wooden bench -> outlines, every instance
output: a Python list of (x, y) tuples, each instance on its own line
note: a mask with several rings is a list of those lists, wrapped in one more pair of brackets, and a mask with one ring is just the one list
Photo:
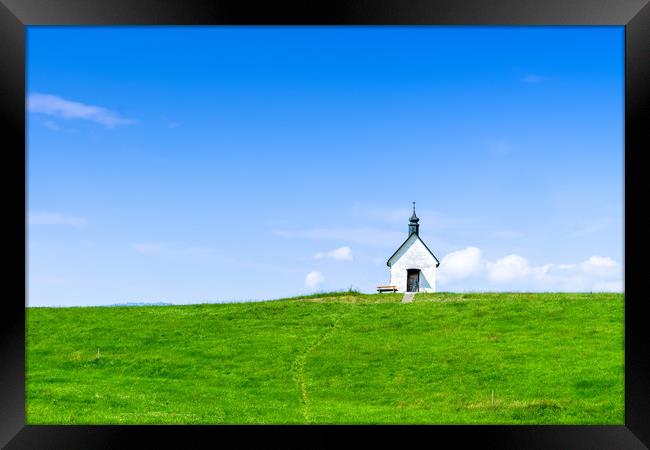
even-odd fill
[(377, 290), (379, 293), (386, 292), (397, 292), (397, 286), (384, 285), (382, 286), (377, 286)]

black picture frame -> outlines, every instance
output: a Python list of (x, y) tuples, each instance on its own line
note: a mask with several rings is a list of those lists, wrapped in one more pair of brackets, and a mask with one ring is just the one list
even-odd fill
[[(650, 106), (647, 84), (650, 79), (650, 7), (647, 0), (415, 0), (331, 0), (316, 2), (268, 2), (252, 3), (242, 0), (0, 0), (0, 124), (3, 147), (2, 181), (5, 207), (5, 243), (9, 243), (8, 268), (3, 271), (4, 287), (0, 318), (1, 352), (0, 375), (0, 445), (10, 449), (66, 448), (73, 449), (149, 447), (191, 448), (220, 446), (234, 438), (238, 447), (257, 441), (284, 447), (339, 446), (351, 437), (362, 437), (366, 445), (379, 444), (439, 446), (442, 441), (450, 443), (455, 447), (518, 449), (639, 449), (650, 447), (650, 338), (644, 313), (643, 271), (648, 241), (641, 200), (647, 178), (643, 176), (642, 154), (650, 148), (647, 131)], [(25, 323), (26, 279), (25, 48), (26, 25), (142, 25), (200, 24), (205, 25), (305, 24), (310, 25), (358, 24), (503, 25), (617, 25), (625, 27), (625, 228), (625, 347), (625, 426), (500, 426), (496, 425), (350, 426), (25, 426)]]

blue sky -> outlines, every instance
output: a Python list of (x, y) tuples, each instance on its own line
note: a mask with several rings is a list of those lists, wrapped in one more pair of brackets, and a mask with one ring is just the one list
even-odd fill
[(27, 27), (28, 306), (109, 304), (136, 301), (186, 303), (264, 299), (352, 287), (368, 292), (390, 280), (386, 260), (405, 238), (411, 202), (416, 200), (422, 238), (441, 261), (438, 289), (454, 291), (548, 290), (552, 291), (623, 290), (624, 27)]

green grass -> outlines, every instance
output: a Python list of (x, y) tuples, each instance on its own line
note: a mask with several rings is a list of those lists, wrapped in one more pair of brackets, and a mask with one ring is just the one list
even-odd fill
[(623, 294), (447, 294), (418, 294), (412, 304), (400, 304), (400, 294), (366, 295), (351, 291), (254, 303), (143, 307), (27, 308), (27, 424), (234, 424), (345, 423), (528, 424), (624, 424), (624, 303)]

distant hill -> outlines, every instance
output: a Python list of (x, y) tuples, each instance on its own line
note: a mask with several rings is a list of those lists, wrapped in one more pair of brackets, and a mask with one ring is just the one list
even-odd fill
[(184, 305), (157, 308), (137, 302), (138, 308), (27, 308), (26, 409), (27, 424), (271, 424), (398, 423), (471, 424), (624, 424), (624, 294), (608, 293), (528, 293), (417, 294), (411, 304), (400, 304), (401, 294), (362, 294), (351, 291), (258, 302)]

